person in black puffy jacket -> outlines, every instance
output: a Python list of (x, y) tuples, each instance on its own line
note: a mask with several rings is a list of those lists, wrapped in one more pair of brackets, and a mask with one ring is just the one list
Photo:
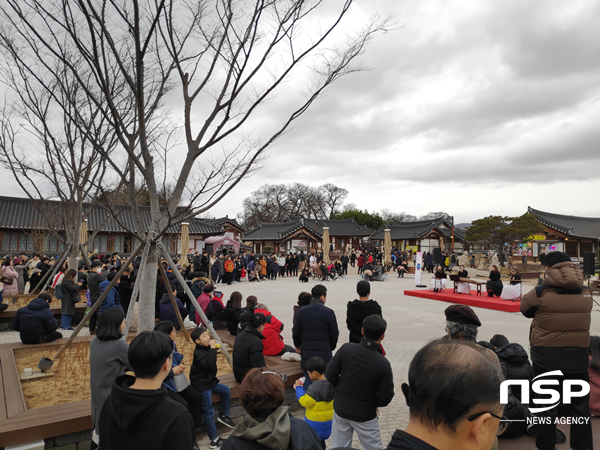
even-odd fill
[(347, 306), (347, 317), (346, 321), (349, 332), (349, 341), (355, 343), (360, 343), (362, 337), (362, 324), (364, 319), (371, 315), (377, 315), (382, 316), (382, 310), (377, 301), (369, 299), (370, 293), (370, 282), (362, 280), (357, 283), (357, 292), (359, 299), (349, 302)]
[(61, 333), (57, 331), (58, 325), (54, 316), (50, 309), (51, 295), (44, 293), (37, 298), (33, 300), (25, 307), (19, 309), (13, 319), (12, 323), (12, 327), (15, 331), (19, 331), (21, 341), (25, 344), (35, 345), (54, 341), (63, 337)]
[(265, 337), (261, 334), (265, 327), (266, 320), (264, 314), (252, 314), (250, 318), (249, 323), (244, 330), (237, 335), (233, 351), (233, 371), (236, 382), (241, 383), (248, 371), (253, 368), (267, 366), (263, 354), (263, 345), (262, 341)]
[(301, 366), (306, 378), (305, 385), (306, 389), (310, 384), (310, 379), (305, 367), (308, 360), (315, 356), (321, 357), (328, 363), (332, 357), (332, 351), (336, 348), (339, 335), (337, 320), (333, 310), (325, 306), (327, 291), (326, 287), (320, 284), (313, 287), (311, 292), (312, 296), (312, 300), (310, 304), (301, 309), (294, 324), (292, 332), (294, 344), (297, 352), (301, 354)]
[(381, 343), (385, 336), (387, 324), (380, 315), (372, 315), (364, 319), (362, 328), (364, 336), (360, 343), (346, 343), (339, 349), (331, 360), (326, 370), (327, 379), (335, 389), (334, 400), (334, 413), (331, 440), (331, 447), (347, 447), (352, 443), (352, 434), (355, 430), (364, 448), (383, 448), (377, 416), (377, 409), (388, 405), (394, 397), (394, 385), (391, 364), (382, 354)]
[(191, 336), (196, 345), (194, 352), (192, 365), (190, 371), (190, 381), (193, 388), (200, 392), (202, 399), (202, 404), (207, 432), (211, 441), (211, 449), (216, 444), (223, 441), (219, 438), (213, 419), (214, 415), (214, 410), (212, 404), (212, 393), (218, 394), (221, 398), (221, 412), (217, 420), (232, 429), (235, 425), (230, 416), (230, 389), (227, 385), (221, 384), (216, 376), (217, 372), (217, 356), (216, 341), (212, 339), (206, 328), (202, 327), (198, 327), (192, 331)]
[[(490, 342), (494, 347), (502, 368), (503, 374), (506, 380), (525, 380), (532, 381), (533, 377), (533, 370), (526, 351), (519, 343), (510, 343), (505, 336), (497, 334), (493, 336)], [(521, 385), (511, 385), (511, 392), (521, 401)]]

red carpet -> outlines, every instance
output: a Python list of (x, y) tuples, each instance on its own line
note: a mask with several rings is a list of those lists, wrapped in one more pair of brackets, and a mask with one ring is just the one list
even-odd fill
[(444, 292), (440, 292), (436, 293), (427, 289), (420, 290), (404, 290), (405, 295), (418, 297), (458, 304), (462, 304), (477, 307), (507, 312), (520, 312), (520, 301), (509, 301), (503, 300), (497, 297), (477, 296), (475, 290), (471, 290), (471, 295), (463, 294), (453, 294), (452, 289), (448, 289)]

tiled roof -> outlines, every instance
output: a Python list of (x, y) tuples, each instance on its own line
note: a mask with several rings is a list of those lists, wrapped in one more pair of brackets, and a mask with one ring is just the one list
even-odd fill
[(228, 223), (242, 230), (243, 231), (245, 231), (245, 228), (241, 225), (234, 219), (232, 219), (226, 216), (226, 217), (219, 218), (215, 219), (203, 219), (205, 223), (210, 225), (217, 226), (221, 226), (226, 223)]
[(22, 229), (33, 229), (45, 227), (45, 220), (29, 199), (6, 197), (0, 197), (0, 228), (21, 230)]
[[(27, 230), (44, 228), (48, 226), (47, 222), (30, 199), (9, 197), (0, 197), (0, 228), (5, 229)], [(113, 233), (122, 233), (127, 231), (119, 225), (115, 218), (111, 217), (103, 224), (108, 211), (100, 205), (93, 205), (87, 217), (88, 230), (94, 231), (98, 228), (100, 232)], [(190, 234), (217, 235), (224, 233), (222, 227), (209, 224), (201, 219), (188, 219)], [(124, 207), (118, 215), (119, 219), (125, 227), (134, 230), (135, 226), (131, 207)], [(149, 207), (141, 206), (140, 209), (143, 225), (147, 230), (151, 223)], [(167, 229), (166, 234), (179, 234), (180, 224)], [(47, 202), (60, 208), (61, 202)]]
[(322, 238), (322, 229), (315, 229), (314, 225), (310, 225), (301, 219), (292, 222), (272, 223), (264, 223), (244, 234), (243, 239), (244, 241), (253, 240), (273, 240), (277, 241), (283, 239), (287, 236), (303, 228), (304, 228), (315, 237)]
[(332, 219), (325, 219), (303, 218), (295, 216), (289, 216), (286, 220), (288, 222), (295, 222), (303, 219), (306, 224), (315, 224), (320, 229), (325, 226), (329, 227), (329, 232), (330, 236), (369, 236), (375, 231), (367, 227), (358, 225), (353, 219), (336, 220)]
[[(443, 217), (420, 221), (397, 223), (391, 223), (386, 226), (384, 226), (371, 235), (371, 239), (376, 240), (384, 240), (385, 229), (389, 227), (392, 240), (414, 239), (418, 239), (428, 234), (431, 230), (436, 229), (448, 237), (452, 237), (451, 224), (446, 221)], [(455, 239), (464, 240), (464, 233), (458, 231), (455, 227)]]
[(528, 207), (528, 213), (538, 216), (538, 221), (544, 225), (560, 232), (575, 237), (593, 239), (600, 239), (600, 218), (584, 217), (563, 215), (545, 212)]
[(362, 227), (356, 223), (353, 219), (349, 219), (345, 220), (322, 220), (318, 221), (320, 229), (324, 226), (328, 226), (330, 236), (368, 236), (372, 234), (374, 230), (367, 227)]

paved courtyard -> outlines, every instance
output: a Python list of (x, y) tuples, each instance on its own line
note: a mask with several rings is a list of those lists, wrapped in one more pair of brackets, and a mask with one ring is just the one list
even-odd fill
[[(379, 302), (388, 325), (383, 345), (393, 368), (396, 394), (391, 404), (381, 410), (380, 424), (383, 442), (386, 447), (395, 429), (407, 427), (409, 415), (400, 386), (403, 382), (407, 382), (408, 367), (416, 351), (429, 341), (444, 336), (445, 323), (444, 310), (448, 307), (449, 303), (407, 296), (403, 294), (405, 290), (415, 289), (414, 276), (409, 274), (401, 280), (392, 274), (385, 282), (371, 282), (372, 292), (371, 297)], [(294, 277), (256, 283), (248, 283), (244, 281), (231, 285), (221, 285), (217, 288), (223, 291), (226, 299), (236, 290), (242, 293), (245, 299), (248, 295), (256, 295), (260, 302), (264, 302), (273, 314), (285, 324), (283, 335), (286, 343), (293, 345), (291, 336), (293, 312), (293, 307), (296, 303), (298, 294), (303, 291), (309, 291), (318, 282), (301, 283)], [(512, 342), (517, 342), (527, 349), (530, 320), (518, 313), (508, 313), (478, 308), (474, 308), (482, 323), (477, 340), (489, 340), (495, 333), (504, 334)], [(356, 284), (360, 279), (355, 273), (345, 278), (323, 283), (328, 287), (327, 306), (335, 310), (340, 330), (339, 347), (348, 341), (348, 333), (345, 322), (347, 302), (357, 298), (355, 290)], [(600, 334), (600, 309), (595, 304), (592, 316), (592, 334), (596, 335)], [(524, 293), (535, 287), (533, 281), (523, 285)], [(431, 275), (423, 274), (423, 283), (428, 285)], [(201, 444), (207, 443), (208, 439), (204, 434), (199, 437)], [(229, 434), (224, 427), (218, 430), (223, 437)], [(303, 410), (299, 409), (293, 413), (298, 417), (303, 417)], [(353, 447), (362, 448), (355, 437)]]
[[(449, 304), (444, 302), (405, 296), (403, 292), (414, 288), (414, 275), (408, 275), (402, 280), (393, 275), (384, 282), (372, 282), (372, 297), (382, 305), (384, 317), (389, 324), (383, 344), (393, 368), (396, 394), (391, 404), (381, 410), (380, 424), (384, 446), (389, 442), (395, 429), (407, 427), (409, 413), (399, 386), (407, 380), (408, 366), (416, 351), (429, 341), (444, 335), (445, 324), (444, 311)], [(283, 334), (286, 344), (294, 345), (291, 338), (293, 311), (299, 292), (308, 291), (318, 282), (300, 283), (296, 277), (250, 284), (246, 280), (229, 286), (221, 285), (217, 288), (224, 292), (226, 300), (233, 291), (240, 291), (245, 298), (249, 295), (256, 295), (260, 302), (265, 303), (274, 315), (286, 325)], [(527, 349), (530, 320), (518, 313), (510, 313), (474, 308), (482, 323), (479, 333), (478, 340), (489, 340), (495, 333), (505, 334), (511, 342), (517, 342)], [(340, 330), (338, 348), (349, 340), (345, 322), (347, 302), (357, 298), (355, 290), (359, 278), (355, 271), (345, 278), (323, 283), (328, 287), (327, 306), (335, 310)], [(591, 330), (593, 335), (600, 335), (600, 308), (594, 305)], [(0, 342), (14, 342), (19, 340), (18, 333), (9, 331), (0, 333)], [(198, 436), (200, 448), (208, 448), (208, 436), (204, 433)], [(222, 437), (228, 436), (230, 430), (221, 426), (218, 431)], [(534, 282), (524, 283), (524, 293), (533, 288)], [(431, 275), (424, 273), (423, 284), (429, 284)], [(303, 408), (292, 413), (299, 418), (303, 418)], [(353, 447), (362, 448), (356, 438)]]

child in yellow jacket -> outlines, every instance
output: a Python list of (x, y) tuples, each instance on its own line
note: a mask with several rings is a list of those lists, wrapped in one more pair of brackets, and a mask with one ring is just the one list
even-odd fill
[(312, 382), (309, 387), (305, 390), (301, 380), (297, 380), (294, 385), (296, 396), (301, 406), (306, 407), (305, 420), (316, 432), (324, 442), (331, 434), (332, 422), (334, 410), (333, 407), (334, 389), (324, 376), (326, 365), (325, 361), (319, 357), (313, 357), (306, 362), (306, 370)]

